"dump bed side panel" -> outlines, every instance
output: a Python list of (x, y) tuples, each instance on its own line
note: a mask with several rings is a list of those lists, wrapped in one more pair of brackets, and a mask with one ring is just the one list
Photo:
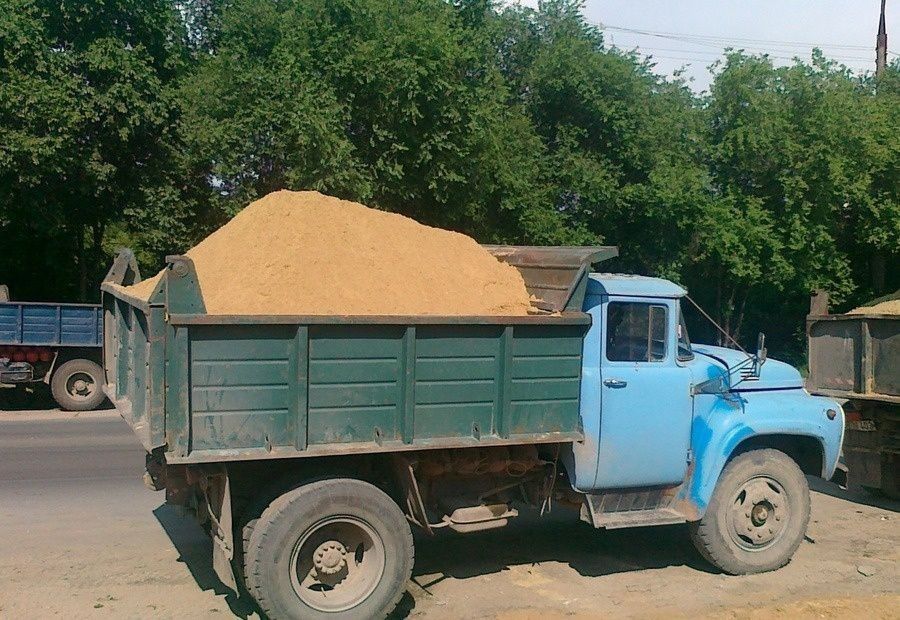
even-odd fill
[[(167, 437), (172, 458), (207, 460), (332, 453), (459, 445), (463, 443), (528, 441), (533, 438), (568, 440), (580, 437), (579, 401), (582, 339), (588, 325), (351, 325), (210, 325), (170, 326), (168, 350)], [(180, 368), (181, 351), (189, 363)]]
[(165, 361), (164, 309), (160, 307), (141, 308), (108, 294), (104, 294), (103, 309), (105, 323), (104, 362), (107, 394), (120, 413), (132, 427), (146, 449), (150, 450), (164, 445), (164, 382), (163, 373)]
[(807, 322), (809, 354), (809, 375), (808, 386), (811, 391), (829, 394), (837, 396), (900, 399), (900, 385), (897, 378), (896, 368), (900, 365), (900, 318), (885, 316), (848, 315), (809, 316)]
[(0, 302), (0, 344), (8, 345), (80, 347), (99, 347), (102, 342), (102, 324), (103, 316), (100, 306), (85, 304), (56, 304)]

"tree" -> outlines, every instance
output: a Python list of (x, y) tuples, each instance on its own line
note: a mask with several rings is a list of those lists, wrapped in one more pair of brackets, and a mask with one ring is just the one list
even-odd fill
[(0, 257), (0, 271), (13, 274), (11, 282), (16, 295), (95, 299), (98, 280), (108, 261), (103, 254), (103, 240), (109, 224), (123, 222), (129, 214), (162, 213), (179, 202), (171, 186), (173, 129), (176, 113), (170, 86), (184, 61), (183, 27), (173, 6), (165, 1), (112, 0), (91, 4), (28, 0), (9, 0), (0, 14), (0, 196), (0, 228), (6, 247)]
[(538, 173), (542, 147), (529, 122), (519, 109), (507, 106), (506, 86), (490, 55), (481, 22), (486, 7), (471, 2), (455, 8), (443, 2), (368, 0), (361, 2), (236, 2), (222, 14), (216, 55), (201, 61), (182, 92), (187, 103), (186, 136), (194, 156), (209, 168), (214, 192), (224, 199), (224, 211), (231, 213), (256, 197), (279, 187), (317, 189), (410, 215), (425, 222), (468, 232), (483, 240), (550, 242), (578, 238), (562, 225), (562, 217), (548, 205)]

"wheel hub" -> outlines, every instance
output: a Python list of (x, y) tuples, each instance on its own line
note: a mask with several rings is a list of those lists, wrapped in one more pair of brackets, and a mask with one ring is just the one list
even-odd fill
[(71, 396), (80, 400), (84, 400), (92, 396), (95, 390), (95, 384), (92, 377), (82, 372), (77, 372), (70, 375), (66, 381), (66, 390)]
[(340, 542), (333, 540), (322, 543), (314, 553), (314, 563), (316, 570), (320, 573), (328, 575), (336, 574), (346, 567), (346, 556), (347, 552), (344, 546)]
[(757, 551), (769, 546), (780, 536), (789, 517), (789, 510), (786, 493), (778, 482), (768, 477), (758, 477), (750, 480), (739, 488), (732, 506), (731, 516), (732, 536), (739, 545), (748, 550)]
[(751, 518), (755, 526), (760, 526), (766, 523), (769, 513), (769, 507), (764, 503), (762, 504), (758, 504), (753, 507)]
[(321, 612), (338, 613), (352, 608), (364, 600), (374, 591), (381, 579), (386, 565), (386, 552), (382, 539), (368, 523), (354, 516), (342, 515), (326, 519), (312, 526), (296, 543), (290, 560), (292, 585), (297, 596), (307, 605)]

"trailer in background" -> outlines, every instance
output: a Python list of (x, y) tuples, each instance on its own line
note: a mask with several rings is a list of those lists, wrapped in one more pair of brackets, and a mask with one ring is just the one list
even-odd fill
[(900, 497), (900, 316), (883, 314), (829, 314), (827, 293), (817, 293), (812, 299), (807, 324), (809, 367), (808, 389), (811, 393), (845, 399), (846, 432), (843, 444), (844, 461), (848, 469), (848, 484), (878, 490), (890, 497)]
[(8, 287), (0, 285), (0, 386), (21, 387), (40, 382), (48, 384), (55, 400), (63, 409), (79, 411), (95, 409), (104, 401), (102, 359), (103, 314), (100, 305), (86, 304), (70, 304), (10, 301)]

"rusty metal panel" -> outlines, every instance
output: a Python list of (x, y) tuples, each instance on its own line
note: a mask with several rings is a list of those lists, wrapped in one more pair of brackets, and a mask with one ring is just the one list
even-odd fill
[(856, 321), (815, 320), (811, 317), (808, 326), (809, 348), (809, 377), (808, 382), (810, 389), (837, 390), (851, 392), (857, 391), (861, 383), (861, 368), (862, 348), (860, 323)]
[(517, 268), (523, 277), (527, 290), (538, 301), (532, 302), (539, 308), (557, 313), (567, 310), (581, 311), (583, 303), (588, 273), (592, 265), (619, 255), (615, 246), (521, 246), (486, 245), (482, 246), (498, 259)]
[(882, 318), (884, 319), (867, 319), (871, 345), (872, 391), (878, 394), (884, 394), (894, 396), (900, 396), (900, 318), (894, 319)]

